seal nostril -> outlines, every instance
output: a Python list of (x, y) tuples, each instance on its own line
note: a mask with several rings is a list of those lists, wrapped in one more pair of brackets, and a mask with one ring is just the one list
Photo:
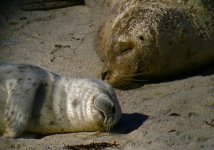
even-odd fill
[(114, 106), (112, 108), (112, 113), (116, 113), (116, 110)]
[(105, 80), (108, 73), (108, 71), (104, 71), (106, 72), (102, 72), (101, 75), (101, 79), (104, 80)]

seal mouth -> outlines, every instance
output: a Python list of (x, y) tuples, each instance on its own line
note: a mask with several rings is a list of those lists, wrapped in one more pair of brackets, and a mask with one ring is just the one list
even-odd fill
[(116, 114), (106, 114), (106, 116), (103, 112), (104, 120), (103, 125), (106, 131), (111, 131), (114, 126), (115, 126), (117, 121), (116, 122), (115, 115)]
[(116, 110), (114, 106), (112, 106), (111, 111), (110, 113), (104, 113), (102, 112), (104, 116), (104, 120), (103, 125), (105, 127), (106, 131), (111, 131), (112, 128), (116, 125), (118, 118), (117, 117)]
[(130, 69), (133, 71), (128, 70), (116, 71), (110, 71), (102, 72), (101, 74), (102, 80), (108, 83), (115, 88), (124, 90), (136, 88), (145, 83), (149, 82), (149, 79), (147, 79), (143, 76), (147, 74), (144, 70), (139, 68), (139, 65), (135, 65), (137, 66), (131, 67), (135, 69)]
[(113, 126), (116, 124), (117, 120), (117, 111), (114, 105), (110, 100), (106, 99), (102, 99), (101, 101), (95, 101), (95, 106), (96, 108), (99, 112), (103, 119), (103, 127), (107, 129), (108, 130)]

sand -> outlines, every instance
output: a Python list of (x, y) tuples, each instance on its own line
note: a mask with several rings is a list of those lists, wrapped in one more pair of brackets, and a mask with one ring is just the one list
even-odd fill
[[(214, 122), (212, 123), (214, 116), (214, 69), (212, 66), (192, 75), (163, 82), (147, 84), (135, 89), (124, 91), (120, 90), (116, 90), (123, 112), (122, 118), (118, 126), (113, 133), (87, 132), (49, 135), (45, 136), (31, 135), (23, 135), (21, 138), (11, 139), (0, 137), (0, 149), (4, 150), (9, 149), (48, 149), (55, 150), (62, 149), (66, 145), (87, 144), (101, 142), (119, 143), (118, 149), (126, 150), (204, 150), (214, 150)], [(24, 11), (20, 10), (16, 0), (12, 0), (7, 3), (0, 2), (0, 60), (9, 62), (33, 64), (64, 76), (86, 78), (96, 78), (99, 74), (102, 64), (97, 56), (95, 52), (95, 45), (96, 35), (100, 22), (101, 14), (97, 0), (90, 0), (86, 1), (86, 6), (78, 6), (46, 11)], [(108, 149), (116, 149), (118, 148), (105, 148)]]

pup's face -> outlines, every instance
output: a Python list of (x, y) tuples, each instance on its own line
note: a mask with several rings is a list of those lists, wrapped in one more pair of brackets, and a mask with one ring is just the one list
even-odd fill
[(102, 95), (100, 96), (99, 97), (95, 99), (94, 104), (95, 109), (97, 109), (102, 117), (102, 125), (104, 128), (104, 130), (109, 130), (119, 122), (121, 115), (121, 110), (120, 106), (115, 104), (113, 99), (113, 101), (109, 98), (110, 97), (106, 95)]

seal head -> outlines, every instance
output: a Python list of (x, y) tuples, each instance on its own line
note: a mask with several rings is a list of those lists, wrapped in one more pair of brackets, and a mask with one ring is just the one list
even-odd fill
[[(115, 87), (122, 88), (132, 86), (135, 82), (162, 79), (171, 76), (194, 71), (200, 67), (212, 62), (214, 59), (214, 47), (212, 43), (214, 42), (214, 27), (213, 10), (207, 9), (207, 7), (198, 0), (196, 4), (194, 1), (189, 1), (185, 5), (183, 1), (151, 1), (137, 0), (124, 0), (115, 6), (100, 29), (99, 34), (97, 52), (104, 64), (103, 69), (100, 77)], [(188, 7), (192, 7), (199, 11), (188, 10)]]

